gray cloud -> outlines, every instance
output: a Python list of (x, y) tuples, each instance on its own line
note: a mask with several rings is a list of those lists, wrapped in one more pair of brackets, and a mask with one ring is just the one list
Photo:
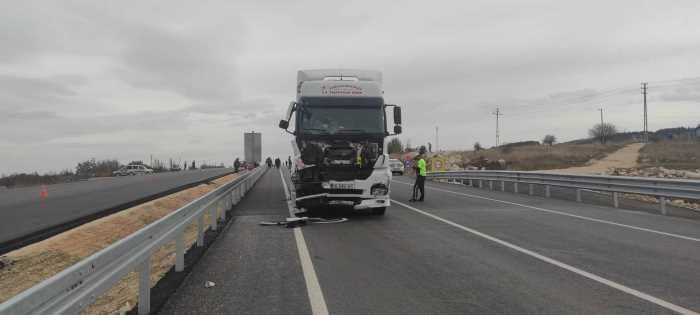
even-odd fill
[[(35, 112), (15, 111), (4, 110), (0, 114), (10, 118), (0, 120), (4, 124), (0, 125), (0, 134), (9, 135), (19, 135), (12, 137), (7, 137), (6, 141), (14, 143), (28, 143), (45, 142), (69, 137), (118, 133), (125, 131), (135, 131), (144, 132), (158, 130), (182, 129), (188, 126), (186, 114), (180, 111), (162, 112), (138, 112), (120, 115), (77, 117), (62, 116), (55, 112), (39, 111)], [(158, 141), (154, 138), (153, 143)]]
[(161, 89), (170, 91), (193, 100), (207, 103), (192, 107), (193, 110), (212, 111), (219, 111), (223, 103), (230, 104), (236, 100), (237, 86), (234, 78), (235, 72), (231, 59), (233, 52), (227, 56), (219, 51), (212, 51), (212, 44), (209, 39), (189, 38), (185, 35), (151, 28), (137, 31), (129, 40), (122, 55), (124, 68), (120, 70), (120, 76), (127, 82), (137, 88)]
[[(700, 116), (700, 85), (680, 78), (698, 77), (700, 42), (695, 30), (700, 29), (697, 1), (656, 2), (616, 1), (571, 2), (469, 1), (406, 2), (397, 7), (394, 2), (361, 0), (348, 3), (313, 0), (299, 2), (279, 1), (219, 1), (196, 3), (186, 1), (122, 2), (67, 1), (55, 2), (28, 0), (5, 5), (0, 12), (0, 161), (0, 172), (62, 169), (74, 166), (76, 157), (144, 159), (150, 154), (188, 159), (229, 159), (242, 153), (242, 133), (252, 129), (263, 132), (264, 155), (288, 155), (290, 136), (275, 127), (293, 96), (297, 69), (338, 67), (379, 69), (384, 72), (386, 101), (404, 106), (405, 123), (402, 138), (416, 144), (434, 141), (434, 127), (439, 125), (443, 148), (468, 148), (477, 140), (488, 146), (494, 143), (494, 118), (491, 113), (498, 105), (503, 111), (502, 140), (507, 141), (538, 139), (546, 133), (554, 133), (562, 140), (586, 136), (586, 129), (599, 119), (597, 108), (605, 107), (606, 119), (625, 129), (639, 129), (640, 81), (650, 81), (651, 129), (690, 124)], [(56, 158), (48, 163), (46, 151)]]
[(62, 101), (66, 98), (77, 95), (72, 86), (76, 82), (82, 80), (77, 76), (71, 76), (70, 81), (63, 78), (41, 78), (3, 74), (0, 74), (0, 101), (3, 101), (1, 107), (31, 107), (51, 105)]

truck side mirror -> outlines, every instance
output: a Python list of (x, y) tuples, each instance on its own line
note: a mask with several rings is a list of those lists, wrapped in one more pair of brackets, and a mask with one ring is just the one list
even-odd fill
[(394, 124), (399, 125), (401, 125), (401, 107), (397, 106), (396, 105), (393, 109), (394, 120)]
[(394, 134), (400, 134), (402, 133), (402, 129), (401, 125), (395, 125), (394, 128)]
[(286, 120), (280, 120), (279, 124), (279, 128), (287, 130), (289, 126), (289, 122)]

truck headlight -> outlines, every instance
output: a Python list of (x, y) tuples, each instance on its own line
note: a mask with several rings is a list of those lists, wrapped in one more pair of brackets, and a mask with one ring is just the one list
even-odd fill
[(375, 196), (380, 196), (387, 195), (389, 191), (387, 186), (383, 184), (376, 184), (371, 187), (371, 194)]

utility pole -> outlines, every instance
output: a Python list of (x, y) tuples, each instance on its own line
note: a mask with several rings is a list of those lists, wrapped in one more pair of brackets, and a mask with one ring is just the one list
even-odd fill
[(501, 110), (497, 107), (495, 112), (492, 113), (496, 116), (496, 146), (500, 146), (500, 142), (499, 125), (499, 117), (503, 115), (500, 111)]
[(600, 124), (601, 140), (601, 144), (604, 144), (605, 142), (605, 127), (603, 117), (603, 109), (601, 108), (597, 109), (600, 111)]
[(643, 98), (643, 141), (644, 143), (648, 143), (648, 135), (647, 104), (647, 84), (649, 83), (643, 82), (641, 83), (642, 87), (641, 87)]
[(438, 126), (436, 126), (435, 129), (435, 134), (436, 142), (435, 140), (436, 146), (436, 152), (439, 152), (439, 139)]

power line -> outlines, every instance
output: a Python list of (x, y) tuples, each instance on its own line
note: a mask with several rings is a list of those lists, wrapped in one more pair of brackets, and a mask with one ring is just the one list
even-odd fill
[(499, 117), (503, 115), (500, 111), (501, 110), (497, 107), (495, 112), (492, 113), (496, 116), (496, 146), (499, 146), (500, 144), (499, 124)]

